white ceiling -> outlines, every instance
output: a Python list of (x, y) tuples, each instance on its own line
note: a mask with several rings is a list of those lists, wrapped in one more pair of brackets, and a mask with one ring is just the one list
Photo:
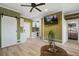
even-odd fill
[[(46, 3), (45, 5), (37, 7), (43, 11), (41, 12), (40, 12), (35, 9), (30, 13), (29, 10), (32, 8), (28, 7), (24, 7), (19, 5), (24, 4), (26, 3), (0, 3), (0, 6), (14, 10), (18, 12), (23, 16), (30, 18), (36, 18), (41, 17), (48, 14), (49, 13), (54, 13), (60, 11), (62, 11), (66, 14), (75, 12), (79, 12), (79, 4), (77, 3)], [(27, 3), (25, 4), (29, 4), (31, 3)], [(45, 11), (46, 10), (48, 11)]]

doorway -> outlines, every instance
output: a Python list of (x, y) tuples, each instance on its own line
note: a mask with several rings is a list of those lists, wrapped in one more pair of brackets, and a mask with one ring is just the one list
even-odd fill
[(20, 34), (20, 42), (22, 43), (26, 42), (29, 37), (30, 39), (31, 33), (31, 24), (29, 22), (25, 22), (24, 19), (21, 18), (20, 21), (20, 25), (22, 29), (22, 32)]
[(78, 36), (78, 32), (79, 34), (78, 29), (78, 19), (76, 20), (77, 19), (73, 20), (68, 20), (67, 23), (67, 33), (68, 37), (67, 35), (68, 39), (68, 41), (67, 39), (66, 45), (73, 48), (78, 48), (78, 40), (79, 42)]
[(77, 23), (73, 22), (75, 23), (68, 23), (68, 39), (71, 40), (78, 40), (78, 32), (77, 27)]
[(38, 21), (33, 21), (32, 32), (32, 38), (39, 38), (40, 36), (40, 22)]

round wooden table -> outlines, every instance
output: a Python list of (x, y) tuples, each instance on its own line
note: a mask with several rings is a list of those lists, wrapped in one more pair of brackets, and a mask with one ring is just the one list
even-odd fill
[(53, 46), (46, 45), (42, 47), (41, 50), (41, 56), (68, 56), (67, 52), (63, 49), (57, 46), (54, 47), (58, 50), (55, 52), (51, 52), (48, 50), (51, 46), (52, 49)]

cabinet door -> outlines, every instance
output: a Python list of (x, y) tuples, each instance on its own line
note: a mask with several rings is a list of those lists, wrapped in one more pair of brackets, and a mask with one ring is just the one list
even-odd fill
[(1, 44), (2, 42), (2, 47), (5, 47), (13, 45), (17, 43), (17, 31), (16, 33), (17, 29), (17, 23), (16, 18), (5, 16), (4, 15), (2, 19), (1, 22), (2, 20), (1, 25), (1, 30), (2, 34), (2, 38), (1, 42), (2, 40)]

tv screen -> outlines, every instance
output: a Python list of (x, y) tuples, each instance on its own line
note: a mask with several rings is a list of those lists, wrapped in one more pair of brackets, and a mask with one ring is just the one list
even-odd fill
[(45, 25), (53, 25), (58, 24), (58, 18), (55, 14), (55, 16), (46, 16), (44, 17), (44, 21)]

